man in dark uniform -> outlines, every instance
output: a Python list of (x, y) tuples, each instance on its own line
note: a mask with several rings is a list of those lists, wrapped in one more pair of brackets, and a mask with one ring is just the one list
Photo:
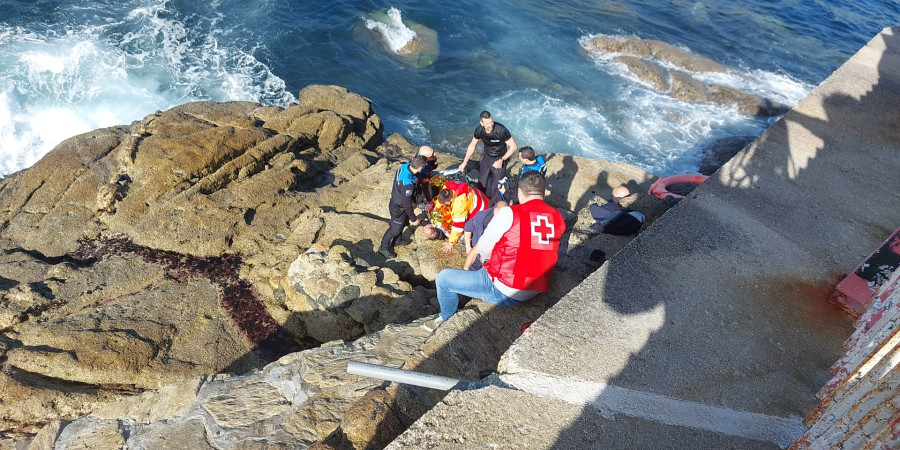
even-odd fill
[[(416, 174), (421, 171), (427, 162), (427, 158), (421, 155), (416, 155), (411, 161), (400, 166), (396, 173), (389, 205), (390, 219), (390, 225), (383, 237), (378, 252), (387, 258), (395, 258), (396, 254), (393, 249), (395, 243), (408, 223), (416, 216), (413, 209), (412, 200), (417, 181)], [(419, 225), (421, 219), (417, 218), (411, 222), (415, 226)]]
[(478, 188), (483, 192), (493, 201), (498, 187), (498, 182), (506, 176), (506, 166), (509, 158), (516, 153), (517, 145), (507, 128), (502, 124), (494, 122), (491, 114), (487, 111), (483, 111), (480, 115), (480, 124), (475, 130), (473, 138), (467, 148), (463, 162), (459, 167), (461, 171), (465, 171), (467, 164), (479, 141), (483, 142), (483, 155), (479, 167)]

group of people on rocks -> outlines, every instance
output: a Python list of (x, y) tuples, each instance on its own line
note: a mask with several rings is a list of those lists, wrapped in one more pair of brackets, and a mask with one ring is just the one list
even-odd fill
[[(448, 236), (441, 251), (449, 253), (462, 236), (465, 242), (466, 258), (462, 269), (444, 269), (437, 276), (435, 282), (441, 313), (423, 325), (426, 330), (433, 331), (458, 310), (460, 295), (476, 298), (501, 306), (515, 306), (549, 289), (549, 281), (557, 261), (560, 239), (567, 228), (562, 214), (544, 201), (546, 190), (546, 161), (530, 147), (519, 147), (507, 128), (494, 120), (489, 111), (483, 111), (459, 169), (463, 175), (479, 141), (484, 145), (477, 185), (471, 187), (464, 177), (462, 181), (445, 181), (435, 196), (435, 186), (430, 183), (437, 165), (434, 149), (423, 145), (409, 163), (401, 164), (395, 175), (389, 208), (390, 224), (382, 239), (378, 252), (387, 259), (395, 258), (394, 246), (406, 225), (418, 226), (424, 219), (415, 215), (414, 206), (420, 200), (431, 201), (438, 218), (449, 214), (449, 220), (438, 224), (429, 223), (424, 227), (426, 238), (435, 239)], [(630, 194), (625, 186), (613, 188), (613, 197), (605, 205), (591, 204), (591, 214), (597, 221), (591, 229), (612, 234), (636, 234), (644, 220), (643, 214), (620, 206), (618, 201)], [(522, 166), (517, 177), (507, 178), (507, 163), (516, 153)]]

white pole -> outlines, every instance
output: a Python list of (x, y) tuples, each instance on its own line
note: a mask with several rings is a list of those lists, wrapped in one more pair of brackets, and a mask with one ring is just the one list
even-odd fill
[(347, 372), (350, 374), (358, 375), (401, 383), (442, 390), (449, 390), (455, 388), (465, 390), (480, 388), (486, 386), (482, 384), (464, 380), (460, 380), (442, 376), (377, 365), (353, 361), (348, 362)]

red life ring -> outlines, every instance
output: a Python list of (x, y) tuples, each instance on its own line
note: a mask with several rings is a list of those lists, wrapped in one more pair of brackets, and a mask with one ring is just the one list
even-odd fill
[(709, 178), (708, 176), (696, 174), (680, 174), (676, 175), (669, 175), (658, 178), (651, 186), (648, 193), (658, 198), (663, 200), (667, 197), (672, 197), (677, 199), (683, 198), (683, 196), (669, 192), (667, 188), (672, 185), (682, 183), (701, 184)]

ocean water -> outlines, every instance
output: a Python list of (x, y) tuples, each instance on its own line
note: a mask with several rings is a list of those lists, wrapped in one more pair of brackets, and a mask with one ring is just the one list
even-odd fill
[[(176, 0), (0, 0), (0, 176), (28, 167), (64, 139), (97, 128), (130, 123), (154, 112), (195, 100), (243, 100), (287, 107), (301, 89), (308, 84), (338, 84), (373, 100), (388, 134), (396, 132), (443, 151), (462, 155), (483, 109), (509, 128), (520, 145), (530, 145), (540, 153), (563, 153), (630, 163), (656, 174), (696, 172), (701, 147), (721, 137), (760, 134), (774, 119), (749, 118), (721, 105), (688, 104), (668, 98), (630, 77), (623, 68), (609, 60), (585, 55), (579, 43), (595, 34), (621, 34), (665, 41), (742, 70), (717, 77), (715, 81), (793, 105), (884, 27), (900, 25), (900, 6), (896, 0), (795, 0), (771, 1), (604, 0), (518, 1), (492, 0), (445, 2), (333, 0), (218, 0), (203, 2)], [(397, 53), (419, 26), (434, 30), (440, 51), (424, 63), (412, 64)]]

